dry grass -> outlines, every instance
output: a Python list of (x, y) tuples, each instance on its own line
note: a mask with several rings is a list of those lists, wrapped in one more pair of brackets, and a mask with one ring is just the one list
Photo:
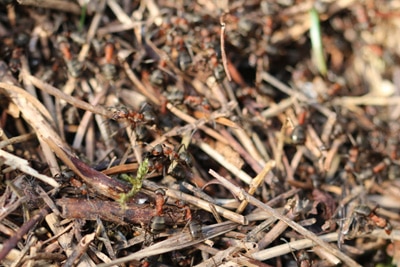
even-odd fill
[(309, 12), (313, 5), (312, 1), (161, 1), (73, 1), (3, 1), (0, 7), (0, 44), (0, 258), (5, 266), (330, 266), (341, 264), (347, 266), (399, 265), (399, 217), (400, 164), (399, 160), (400, 70), (398, 64), (400, 49), (397, 39), (400, 29), (400, 5), (395, 1), (322, 1), (314, 4), (321, 22), (321, 40), (327, 73), (314, 63), (309, 32), (312, 26)]

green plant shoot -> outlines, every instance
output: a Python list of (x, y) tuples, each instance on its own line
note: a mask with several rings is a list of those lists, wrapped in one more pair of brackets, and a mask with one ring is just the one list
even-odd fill
[(126, 203), (127, 200), (132, 197), (137, 193), (139, 192), (142, 187), (143, 180), (146, 174), (148, 173), (149, 169), (148, 165), (149, 165), (148, 159), (146, 157), (140, 165), (138, 169), (136, 177), (133, 177), (128, 175), (124, 175), (123, 179), (127, 179), (126, 180), (133, 185), (131, 189), (128, 193), (124, 193), (120, 195), (120, 197), (119, 202), (122, 204)]
[(312, 55), (314, 63), (315, 65), (316, 63), (317, 68), (321, 75), (325, 76), (327, 73), (327, 68), (323, 52), (323, 50), (321, 32), (319, 16), (317, 11), (314, 7), (309, 11), (311, 24), (310, 27), (310, 36), (312, 47)]
[(82, 5), (81, 14), (78, 27), (79, 32), (81, 32), (83, 30), (85, 22), (86, 16), (87, 4)]

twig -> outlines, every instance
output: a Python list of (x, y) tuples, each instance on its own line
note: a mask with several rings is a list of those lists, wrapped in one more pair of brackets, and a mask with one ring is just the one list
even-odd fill
[[(305, 249), (315, 246), (315, 241), (308, 239), (301, 239), (303, 240), (298, 240), (287, 243), (253, 253), (251, 256), (255, 259), (264, 261), (270, 259), (284, 255), (290, 253), (294, 250), (298, 250)], [(378, 229), (380, 230), (375, 230), (371, 233), (366, 235), (364, 234), (359, 235), (359, 237), (365, 237), (382, 238), (394, 240), (400, 240), (400, 231), (396, 230), (392, 231), (391, 235), (387, 235), (387, 234), (384, 230)], [(319, 236), (320, 239), (325, 242), (334, 242), (338, 240), (338, 233), (330, 233), (328, 234)]]
[[(259, 249), (263, 249), (269, 245), (273, 242), (286, 230), (288, 226), (285, 222), (281, 221), (280, 221), (271, 229), (270, 229), (258, 243)], [(295, 213), (294, 215), (291, 209), (289, 212), (285, 214), (290, 220), (292, 220), (296, 217)]]
[(31, 230), (36, 223), (41, 220), (49, 213), (48, 209), (41, 209), (39, 213), (32, 217), (31, 219), (21, 226), (15, 234), (3, 243), (3, 248), (0, 252), (0, 261), (2, 261), (13, 248), (15, 248), (20, 239)]
[[(259, 174), (252, 180), (248, 193), (251, 195), (253, 195), (264, 179), (266, 175), (270, 172), (275, 165), (275, 161), (272, 160), (267, 163)], [(244, 200), (237, 209), (236, 212), (238, 213), (242, 213), (246, 207), (248, 203), (246, 200)]]
[(228, 115), (228, 113), (223, 111), (217, 111), (211, 115), (208, 119), (201, 119), (197, 120), (191, 116), (175, 107), (171, 103), (167, 103), (167, 109), (176, 116), (181, 119), (187, 122), (189, 124), (180, 128), (174, 129), (164, 134), (167, 138), (169, 136), (180, 135), (185, 132), (194, 130), (198, 128), (204, 131), (205, 133), (219, 141), (225, 144), (228, 144), (227, 140), (217, 132), (214, 130), (203, 125), (213, 120), (220, 117), (224, 117)]
[(266, 163), (259, 153), (255, 146), (253, 142), (244, 129), (240, 128), (233, 128), (232, 131), (237, 138), (238, 138), (242, 145), (244, 147), (248, 150), (247, 151), (251, 156), (257, 162), (259, 166), (262, 166), (266, 164)]
[(90, 243), (94, 240), (96, 233), (93, 233), (85, 235), (79, 242), (78, 245), (74, 249), (74, 251), (66, 261), (63, 266), (76, 266), (76, 265), (81, 258), (84, 253), (86, 253), (86, 252), (89, 247)]
[(247, 184), (251, 184), (252, 180), (252, 178), (245, 172), (237, 168), (237, 166), (233, 164), (226, 160), (224, 156), (223, 156), (204, 142), (196, 139), (195, 144), (211, 157), (219, 163), (229, 171), (240, 179)]
[[(244, 216), (218, 206), (206, 201), (184, 193), (180, 191), (169, 188), (166, 192), (166, 196), (176, 199), (182, 200), (188, 203), (198, 207), (212, 213), (210, 206), (214, 206), (216, 211), (223, 217), (232, 221), (243, 225), (247, 225), (248, 223), (247, 219)], [(150, 190), (154, 191), (160, 187), (155, 184), (144, 179), (143, 184), (144, 188), (150, 189)]]
[(227, 64), (227, 59), (225, 49), (225, 29), (224, 14), (220, 19), (221, 30), (220, 35), (220, 43), (222, 60), (225, 72), (228, 80), (230, 81), (232, 80)]
[(146, 88), (143, 83), (139, 80), (135, 74), (131, 69), (128, 63), (124, 61), (123, 66), (125, 71), (128, 77), (133, 83), (136, 87), (138, 91), (149, 99), (150, 101), (158, 106), (162, 105), (161, 104), (160, 100), (156, 97), (156, 95), (151, 88)]
[(147, 257), (155, 255), (159, 255), (170, 251), (177, 250), (192, 246), (199, 243), (212, 238), (223, 234), (236, 228), (238, 226), (230, 222), (224, 222), (226, 223), (217, 224), (203, 227), (202, 232), (203, 234), (201, 238), (197, 239), (193, 239), (189, 232), (185, 232), (171, 236), (165, 240), (143, 249), (126, 257), (120, 258), (109, 263), (103, 264), (98, 265), (98, 267), (107, 267), (118, 264), (137, 259), (141, 259)]
[(81, 11), (81, 8), (74, 2), (63, 0), (18, 0), (18, 3), (22, 5), (27, 5), (39, 7), (44, 8), (56, 9), (61, 11), (73, 13), (79, 15)]
[(79, 53), (78, 57), (78, 61), (83, 62), (85, 59), (89, 51), (91, 42), (95, 35), (99, 25), (102, 17), (103, 17), (103, 13), (105, 6), (105, 0), (100, 0), (97, 6), (96, 13), (92, 20), (86, 36), (86, 42), (82, 47)]
[[(86, 111), (81, 120), (74, 139), (72, 147), (75, 149), (80, 149), (81, 147), (82, 141), (89, 124), (92, 120), (93, 113), (89, 111)], [(103, 91), (95, 96), (91, 102), (90, 104), (94, 106), (98, 106), (99, 102), (102, 100), (105, 95), (105, 91)]]
[(15, 169), (18, 169), (23, 172), (33, 176), (46, 183), (54, 187), (54, 188), (58, 188), (60, 185), (51, 177), (46, 176), (39, 173), (34, 169), (29, 166), (29, 162), (5, 151), (0, 149), (0, 158), (4, 164), (11, 166)]
[(45, 107), (43, 106), (41, 102), (26, 91), (20, 87), (6, 83), (0, 82), (0, 88), (1, 88), (5, 90), (9, 93), (11, 92), (15, 93), (15, 94), (25, 98), (44, 116), (47, 120), (52, 121), (52, 117)]
[(234, 138), (232, 136), (229, 131), (225, 129), (221, 129), (220, 133), (223, 136), (227, 139), (231, 147), (240, 154), (240, 155), (246, 162), (246, 163), (250, 165), (254, 171), (258, 173), (262, 171), (262, 167), (257, 160), (250, 155), (248, 151), (245, 150), (244, 146), (243, 146)]
[[(125, 184), (109, 177), (90, 168), (73, 155), (55, 131), (45, 120), (37, 119), (41, 117), (39, 112), (22, 97), (10, 91), (11, 98), (19, 107), (25, 119), (35, 130), (40, 140), (43, 140), (57, 155), (61, 159), (77, 174), (89, 185), (90, 185), (101, 194), (110, 197), (119, 198), (119, 194), (125, 192), (129, 191), (129, 187)], [(32, 82), (36, 86), (46, 90), (49, 93), (58, 96), (64, 97), (76, 105), (98, 113), (111, 116), (110, 111), (100, 107), (95, 107), (85, 102), (76, 99), (70, 96), (64, 94), (55, 88), (42, 82), (33, 76), (29, 76)], [(51, 184), (56, 187), (59, 186), (54, 180)], [(3, 84), (5, 88), (11, 85)], [(50, 161), (48, 165), (53, 166)], [(1, 151), (2, 153), (6, 153), (5, 151)]]
[(130, 25), (132, 24), (132, 20), (131, 19), (123, 10), (118, 3), (114, 0), (107, 0), (107, 4), (113, 12), (118, 20), (122, 23), (126, 25)]
[(290, 97), (280, 101), (278, 104), (274, 105), (271, 107), (262, 112), (261, 114), (265, 119), (271, 118), (283, 112), (287, 109), (293, 104), (294, 104), (296, 100), (294, 97)]
[(28, 252), (28, 251), (32, 249), (32, 246), (35, 246), (38, 239), (36, 236), (31, 236), (27, 241), (25, 245), (21, 251), (20, 256), (20, 257), (13, 262), (14, 263), (8, 266), (12, 267), (16, 267), (21, 265), (21, 261), (25, 258), (24, 257)]
[(354, 106), (358, 105), (373, 106), (381, 106), (398, 105), (400, 101), (400, 97), (398, 96), (386, 97), (382, 97), (370, 95), (364, 95), (366, 96), (356, 97), (337, 97), (332, 100), (332, 105), (345, 106)]
[[(88, 103), (71, 96), (64, 93), (60, 90), (54, 87), (47, 83), (42, 82), (42, 81), (35, 77), (29, 75), (28, 77), (35, 86), (40, 89), (56, 97), (64, 100), (74, 106), (80, 108), (84, 110), (87, 110), (97, 114), (100, 114), (109, 118), (113, 116), (112, 112), (101, 106), (94, 106)], [(2, 82), (0, 86), (3, 86)]]
[(231, 246), (226, 249), (222, 251), (219, 251), (217, 254), (210, 258), (197, 265), (194, 266), (196, 267), (208, 267), (219, 266), (236, 252), (238, 252), (241, 248), (235, 246)]
[(295, 222), (291, 220), (287, 217), (281, 214), (252, 196), (246, 193), (243, 189), (239, 188), (231, 183), (223, 177), (219, 175), (214, 171), (210, 169), (209, 173), (217, 179), (226, 187), (231, 191), (235, 193), (240, 199), (249, 201), (252, 204), (266, 211), (276, 218), (286, 223), (291, 228), (304, 236), (331, 253), (340, 259), (349, 266), (353, 266), (362, 267), (359, 264), (339, 250), (318, 237), (313, 233), (309, 231)]
[[(11, 145), (20, 143), (31, 140), (32, 139), (35, 137), (35, 134), (31, 133), (27, 133), (29, 134), (26, 134), (14, 137), (1, 141), (0, 142), (0, 149), (4, 149), (2, 148), (7, 147), (8, 150), (13, 151), (13, 147)], [(1, 134), (0, 137), (2, 137)], [(9, 145), (11, 147), (8, 147)]]
[(337, 153), (339, 149), (346, 140), (347, 139), (345, 136), (341, 136), (341, 137), (335, 139), (331, 147), (327, 153), (326, 152), (326, 157), (324, 163), (324, 170), (329, 172), (330, 171), (331, 171), (332, 162), (333, 162), (335, 155), (337, 155)]

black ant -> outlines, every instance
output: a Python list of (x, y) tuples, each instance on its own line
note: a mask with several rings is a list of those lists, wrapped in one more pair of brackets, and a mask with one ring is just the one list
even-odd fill
[(184, 172), (186, 167), (192, 167), (193, 163), (192, 156), (184, 149), (178, 149), (178, 152), (172, 148), (168, 146), (162, 144), (158, 144), (152, 149), (143, 156), (149, 159), (149, 165), (150, 170), (154, 170), (159, 172), (164, 171), (168, 174), (170, 174), (179, 178), (184, 178), (186, 173)]
[(150, 224), (150, 232), (153, 234), (158, 234), (162, 232), (166, 229), (165, 218), (163, 212), (163, 210), (165, 202), (165, 191), (161, 189), (157, 189), (155, 193), (155, 203), (156, 215), (151, 219)]
[(297, 145), (304, 145), (304, 144), (306, 140), (306, 121), (307, 111), (302, 111), (299, 115), (298, 120), (298, 124), (293, 130), (290, 137), (291, 137), (292, 144)]
[(117, 121), (124, 120), (125, 120), (132, 124), (133, 127), (136, 127), (136, 125), (141, 124), (146, 124), (154, 122), (156, 120), (156, 116), (151, 106), (146, 103), (144, 103), (140, 109), (140, 111), (138, 112), (131, 110), (126, 109), (128, 108), (122, 108), (118, 110), (115, 110), (112, 116), (112, 119)]
[(190, 208), (187, 204), (180, 200), (178, 200), (177, 199), (176, 204), (179, 208), (183, 208), (185, 211), (185, 220), (188, 221), (187, 226), (186, 224), (185, 229), (188, 225), (190, 235), (191, 235), (193, 239), (198, 239), (202, 237), (203, 236), (202, 225), (200, 221), (196, 219), (193, 218), (191, 209)]

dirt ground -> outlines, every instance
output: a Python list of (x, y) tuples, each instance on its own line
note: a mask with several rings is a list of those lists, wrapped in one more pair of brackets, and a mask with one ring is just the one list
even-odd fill
[(317, 0), (313, 1), (285, 0), (216, 1), (128, 0), (0, 0), (0, 266), (364, 266), (400, 266), (400, 153), (399, 149), (400, 135), (400, 1), (391, 0)]

